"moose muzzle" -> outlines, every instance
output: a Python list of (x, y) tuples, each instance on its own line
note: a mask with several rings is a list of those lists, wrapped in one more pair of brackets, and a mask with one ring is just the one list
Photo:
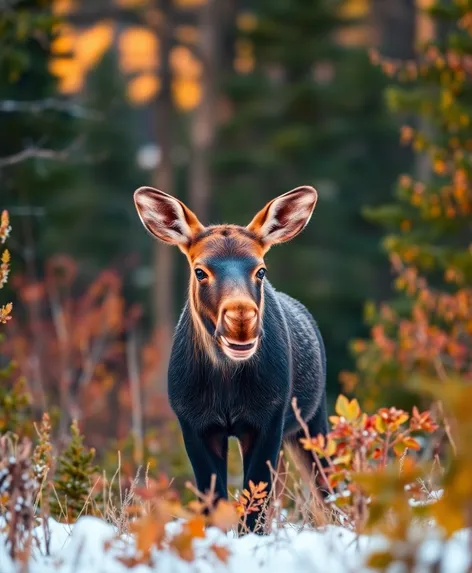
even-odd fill
[(249, 358), (256, 352), (260, 333), (260, 321), (259, 310), (255, 302), (249, 299), (232, 299), (224, 301), (220, 308), (216, 332), (216, 336), (224, 353), (230, 358), (234, 360), (245, 360)]

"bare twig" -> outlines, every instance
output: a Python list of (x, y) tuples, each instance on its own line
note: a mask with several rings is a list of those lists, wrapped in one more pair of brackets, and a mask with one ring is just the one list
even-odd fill
[(63, 162), (68, 160), (72, 151), (76, 150), (82, 142), (82, 138), (80, 137), (73, 141), (71, 145), (62, 150), (56, 150), (45, 148), (38, 146), (30, 146), (17, 153), (0, 159), (0, 169), (4, 167), (14, 165), (32, 158), (36, 158), (59, 161)]
[(25, 113), (38, 114), (47, 111), (55, 111), (67, 114), (77, 118), (98, 120), (103, 116), (99, 113), (85, 108), (77, 104), (71, 102), (53, 98), (48, 98), (43, 100), (28, 101), (8, 100), (0, 100), (0, 112), (9, 113)]
[(196, 497), (200, 499), (204, 507), (209, 510), (213, 509), (215, 498), (216, 474), (212, 474), (211, 479), (209, 491), (205, 493), (198, 490), (191, 482), (187, 481), (185, 485), (189, 490), (193, 492)]
[[(295, 396), (291, 401), (292, 406), (295, 416), (303, 431), (307, 440), (311, 440), (311, 436), (307, 425), (303, 419), (301, 415), (301, 410), (297, 406), (297, 400)], [(312, 454), (318, 470), (323, 479), (323, 480), (331, 495), (335, 493), (325, 473), (318, 455), (312, 450)]]

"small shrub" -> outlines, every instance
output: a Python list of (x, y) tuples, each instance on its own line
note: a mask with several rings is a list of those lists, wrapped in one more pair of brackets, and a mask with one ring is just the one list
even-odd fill
[(92, 501), (98, 496), (93, 491), (93, 478), (98, 471), (98, 467), (93, 462), (95, 455), (95, 450), (84, 445), (84, 438), (80, 432), (77, 422), (75, 420), (71, 426), (71, 440), (64, 452), (59, 456), (56, 475), (54, 481), (54, 495), (51, 501), (51, 514), (60, 520), (71, 522), (77, 519), (80, 514), (93, 514), (93, 506)]
[[(336, 403), (336, 416), (330, 416), (332, 428), (326, 437), (322, 435), (310, 436), (305, 426), (306, 437), (300, 440), (305, 449), (313, 453), (316, 469), (321, 475), (322, 486), (329, 491), (328, 502), (337, 507), (345, 517), (360, 530), (365, 526), (369, 513), (368, 506), (375, 502), (366, 493), (357, 477), (362, 474), (387, 475), (388, 464), (392, 458), (402, 461), (404, 467), (411, 469), (411, 473), (404, 485), (409, 487), (411, 497), (418, 489), (415, 484), (414, 460), (406, 457), (409, 450), (418, 451), (421, 445), (413, 435), (420, 432), (428, 434), (434, 432), (438, 427), (428, 411), (420, 413), (415, 406), (411, 416), (404, 411), (394, 408), (381, 408), (374, 414), (370, 416), (362, 412), (356, 399), (351, 401), (341, 394)], [(400, 473), (400, 464), (396, 464), (393, 472)], [(295, 401), (294, 406), (297, 417), (301, 419)], [(410, 474), (404, 470), (402, 480)]]

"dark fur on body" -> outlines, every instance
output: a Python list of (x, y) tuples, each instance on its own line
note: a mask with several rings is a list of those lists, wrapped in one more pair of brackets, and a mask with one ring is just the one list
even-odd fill
[[(160, 190), (144, 187), (135, 192), (136, 207), (145, 228), (159, 240), (178, 246), (186, 257), (191, 270), (188, 299), (176, 329), (168, 374), (170, 403), (180, 422), (187, 452), (193, 468), (199, 490), (204, 493), (211, 488), (212, 475), (216, 475), (215, 492), (218, 498), (227, 498), (227, 462), (228, 438), (234, 436), (240, 441), (244, 468), (244, 488), (250, 483), (267, 482), (270, 492), (271, 474), (268, 462), (275, 470), (283, 442), (287, 443), (305, 468), (305, 476), (311, 478), (312, 456), (300, 447), (301, 430), (292, 409), (292, 397), (296, 398), (311, 435), (326, 434), (326, 361), (324, 345), (315, 321), (303, 305), (286, 295), (276, 291), (266, 279), (265, 256), (271, 246), (290, 240), (300, 233), (309, 221), (317, 201), (316, 189), (304, 185), (275, 198), (259, 211), (247, 226), (223, 225), (205, 227), (184, 203)], [(247, 526), (253, 530), (257, 516), (253, 512), (247, 519)]]
[[(258, 351), (248, 362), (234, 363), (222, 355), (220, 368), (216, 367), (195, 343), (196, 332), (188, 304), (184, 308), (176, 329), (169, 370), (169, 396), (171, 405), (180, 421), (189, 457), (195, 472), (198, 488), (202, 491), (209, 490), (211, 474), (216, 474), (216, 495), (227, 498), (227, 449), (229, 436), (240, 439), (244, 458), (244, 488), (249, 480), (271, 482), (268, 461), (274, 469), (284, 440), (301, 450), (297, 439), (302, 436), (291, 405), (292, 398), (296, 396), (303, 418), (308, 424), (311, 435), (327, 434), (325, 385), (326, 375), (326, 361), (324, 345), (316, 323), (306, 308), (299, 302), (283, 293), (277, 292), (266, 279), (264, 286), (264, 309), (262, 321), (262, 335)], [(300, 452), (310, 466), (312, 462), (305, 452)]]

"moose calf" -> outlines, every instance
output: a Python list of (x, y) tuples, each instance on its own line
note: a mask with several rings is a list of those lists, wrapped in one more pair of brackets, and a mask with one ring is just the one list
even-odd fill
[[(272, 245), (290, 240), (302, 231), (310, 219), (317, 200), (317, 192), (312, 187), (301, 186), (272, 200), (256, 215), (247, 227), (226, 224), (204, 227), (193, 212), (177, 198), (149, 187), (141, 187), (133, 194), (137, 210), (144, 227), (160, 240), (177, 246), (186, 256), (191, 270), (188, 297), (176, 328), (168, 374), (168, 388), (170, 403), (180, 422), (186, 449), (194, 471), (198, 488), (203, 492), (209, 490), (213, 473), (216, 477), (215, 492), (217, 498), (227, 498), (227, 462), (228, 438), (234, 436), (240, 441), (244, 468), (244, 488), (250, 481), (271, 483), (270, 465), (275, 469), (282, 444), (287, 443), (311, 473), (313, 458), (298, 444), (302, 433), (291, 406), (291, 399), (295, 397), (312, 436), (327, 433), (325, 380), (326, 362), (323, 341), (314, 319), (301, 303), (276, 290), (265, 277), (264, 256)], [(246, 524), (254, 530), (257, 514), (251, 514)]]

